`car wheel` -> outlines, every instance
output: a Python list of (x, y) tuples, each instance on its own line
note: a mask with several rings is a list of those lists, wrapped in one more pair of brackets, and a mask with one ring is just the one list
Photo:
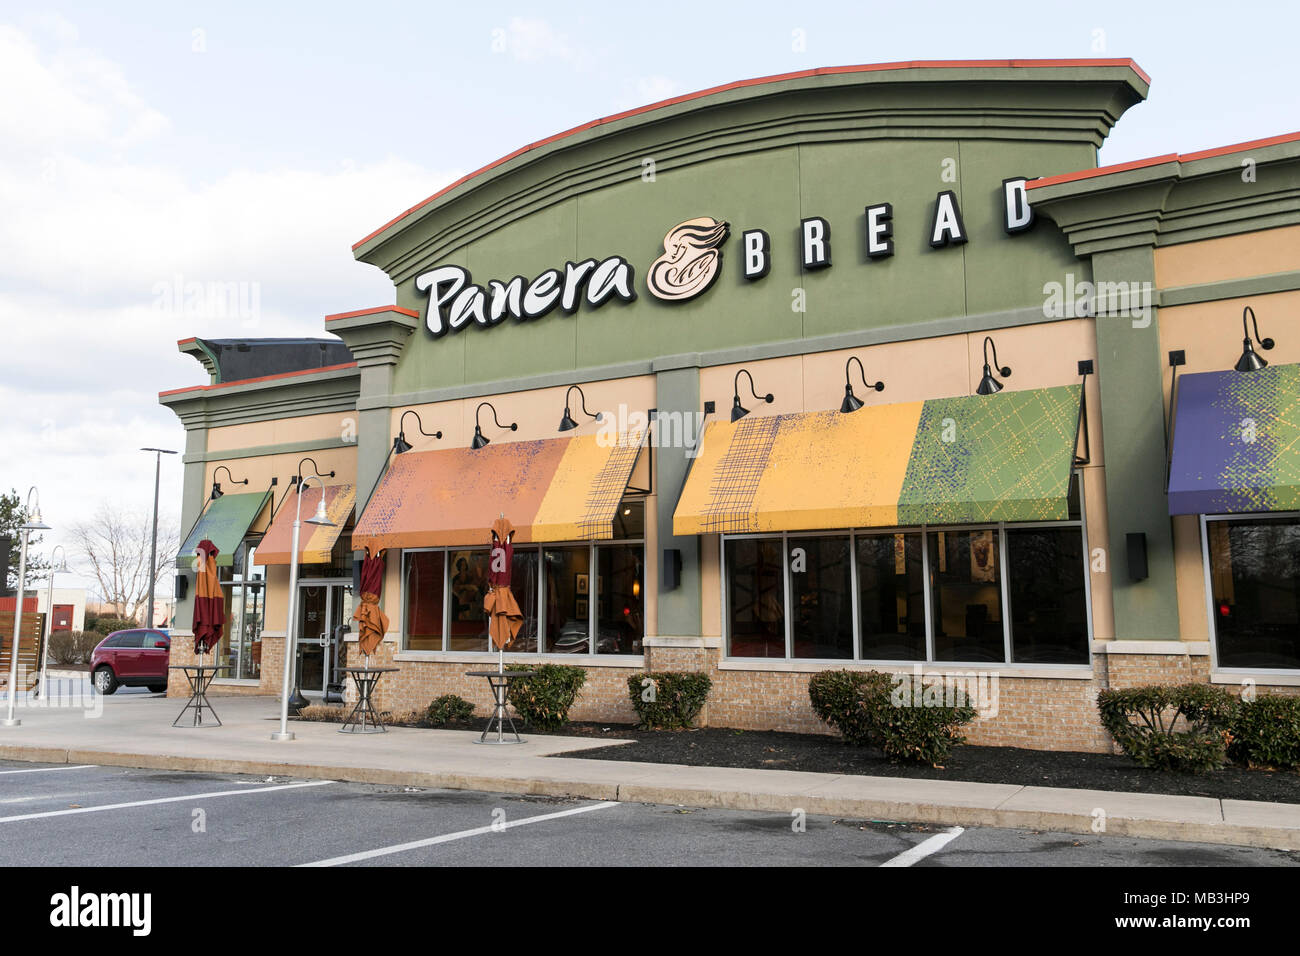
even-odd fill
[(93, 677), (94, 688), (100, 693), (106, 695), (113, 694), (118, 688), (119, 684), (115, 676), (110, 668), (105, 666), (95, 670)]
[(168, 689), (166, 684), (158, 684), (156, 685), (149, 685), (148, 690), (152, 693), (165, 693)]

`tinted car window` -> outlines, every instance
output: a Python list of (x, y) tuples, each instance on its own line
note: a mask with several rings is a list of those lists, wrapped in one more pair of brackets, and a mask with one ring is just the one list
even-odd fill
[(140, 631), (128, 631), (121, 634), (117, 643), (112, 646), (122, 648), (139, 648), (144, 646), (144, 632)]
[(123, 642), (127, 635), (120, 633), (109, 637), (100, 645), (104, 648), (117, 648), (123, 646)]

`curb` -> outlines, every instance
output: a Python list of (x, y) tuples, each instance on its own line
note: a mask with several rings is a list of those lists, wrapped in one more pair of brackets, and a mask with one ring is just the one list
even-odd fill
[(799, 809), (810, 814), (859, 819), (923, 823), (933, 825), (1057, 831), (1092, 836), (1102, 835), (1300, 851), (1300, 828), (1220, 823), (1191, 823), (1177, 820), (1116, 816), (1108, 816), (1104, 834), (1096, 833), (1092, 814), (1056, 810), (1006, 809), (866, 798), (776, 794), (750, 790), (667, 786), (651, 784), (612, 784), (569, 779), (337, 766), (303, 763), (145, 754), (0, 745), (0, 759), (31, 762), (86, 764), (160, 770), (284, 776), (370, 784), (393, 785), (723, 809), (786, 813)]

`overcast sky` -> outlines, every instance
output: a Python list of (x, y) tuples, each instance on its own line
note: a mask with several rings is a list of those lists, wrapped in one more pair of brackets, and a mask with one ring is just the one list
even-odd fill
[[(206, 381), (197, 363), (175, 351), (178, 338), (323, 335), (323, 314), (392, 302), (391, 284), (378, 270), (352, 260), (350, 244), (451, 180), (522, 145), (603, 115), (732, 80), (822, 66), (918, 59), (1132, 57), (1153, 77), (1150, 99), (1127, 114), (1101, 152), (1102, 164), (1210, 147), (1300, 130), (1295, 51), (1300, 18), (1295, 3), (1150, 3), (947, 3), (638, 3), (634, 4), (358, 3), (228, 3), (0, 3), (0, 401), (9, 413), (0, 420), (0, 489), (39, 487), (51, 545), (104, 501), (142, 513), (152, 507), (153, 460), (139, 446), (183, 447), (183, 432), (173, 414), (156, 403), (158, 391)], [(192, 282), (243, 283), (249, 315), (214, 315), (214, 303), (169, 302), (167, 289)], [(164, 461), (162, 511), (179, 515), (180, 456)]]

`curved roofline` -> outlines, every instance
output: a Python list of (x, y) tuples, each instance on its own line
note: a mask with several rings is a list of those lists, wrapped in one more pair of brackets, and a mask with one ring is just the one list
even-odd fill
[(1133, 70), (1145, 83), (1150, 84), (1150, 77), (1130, 58), (1092, 59), (1078, 59), (926, 60), (816, 68), (737, 81), (673, 97), (596, 119), (519, 148), (465, 175), (411, 207), (352, 245), (353, 251), (436, 200), (476, 178), (526, 153), (598, 126), (683, 103), (742, 88), (771, 84), (815, 76), (917, 69), (1016, 68), (1125, 67)]

